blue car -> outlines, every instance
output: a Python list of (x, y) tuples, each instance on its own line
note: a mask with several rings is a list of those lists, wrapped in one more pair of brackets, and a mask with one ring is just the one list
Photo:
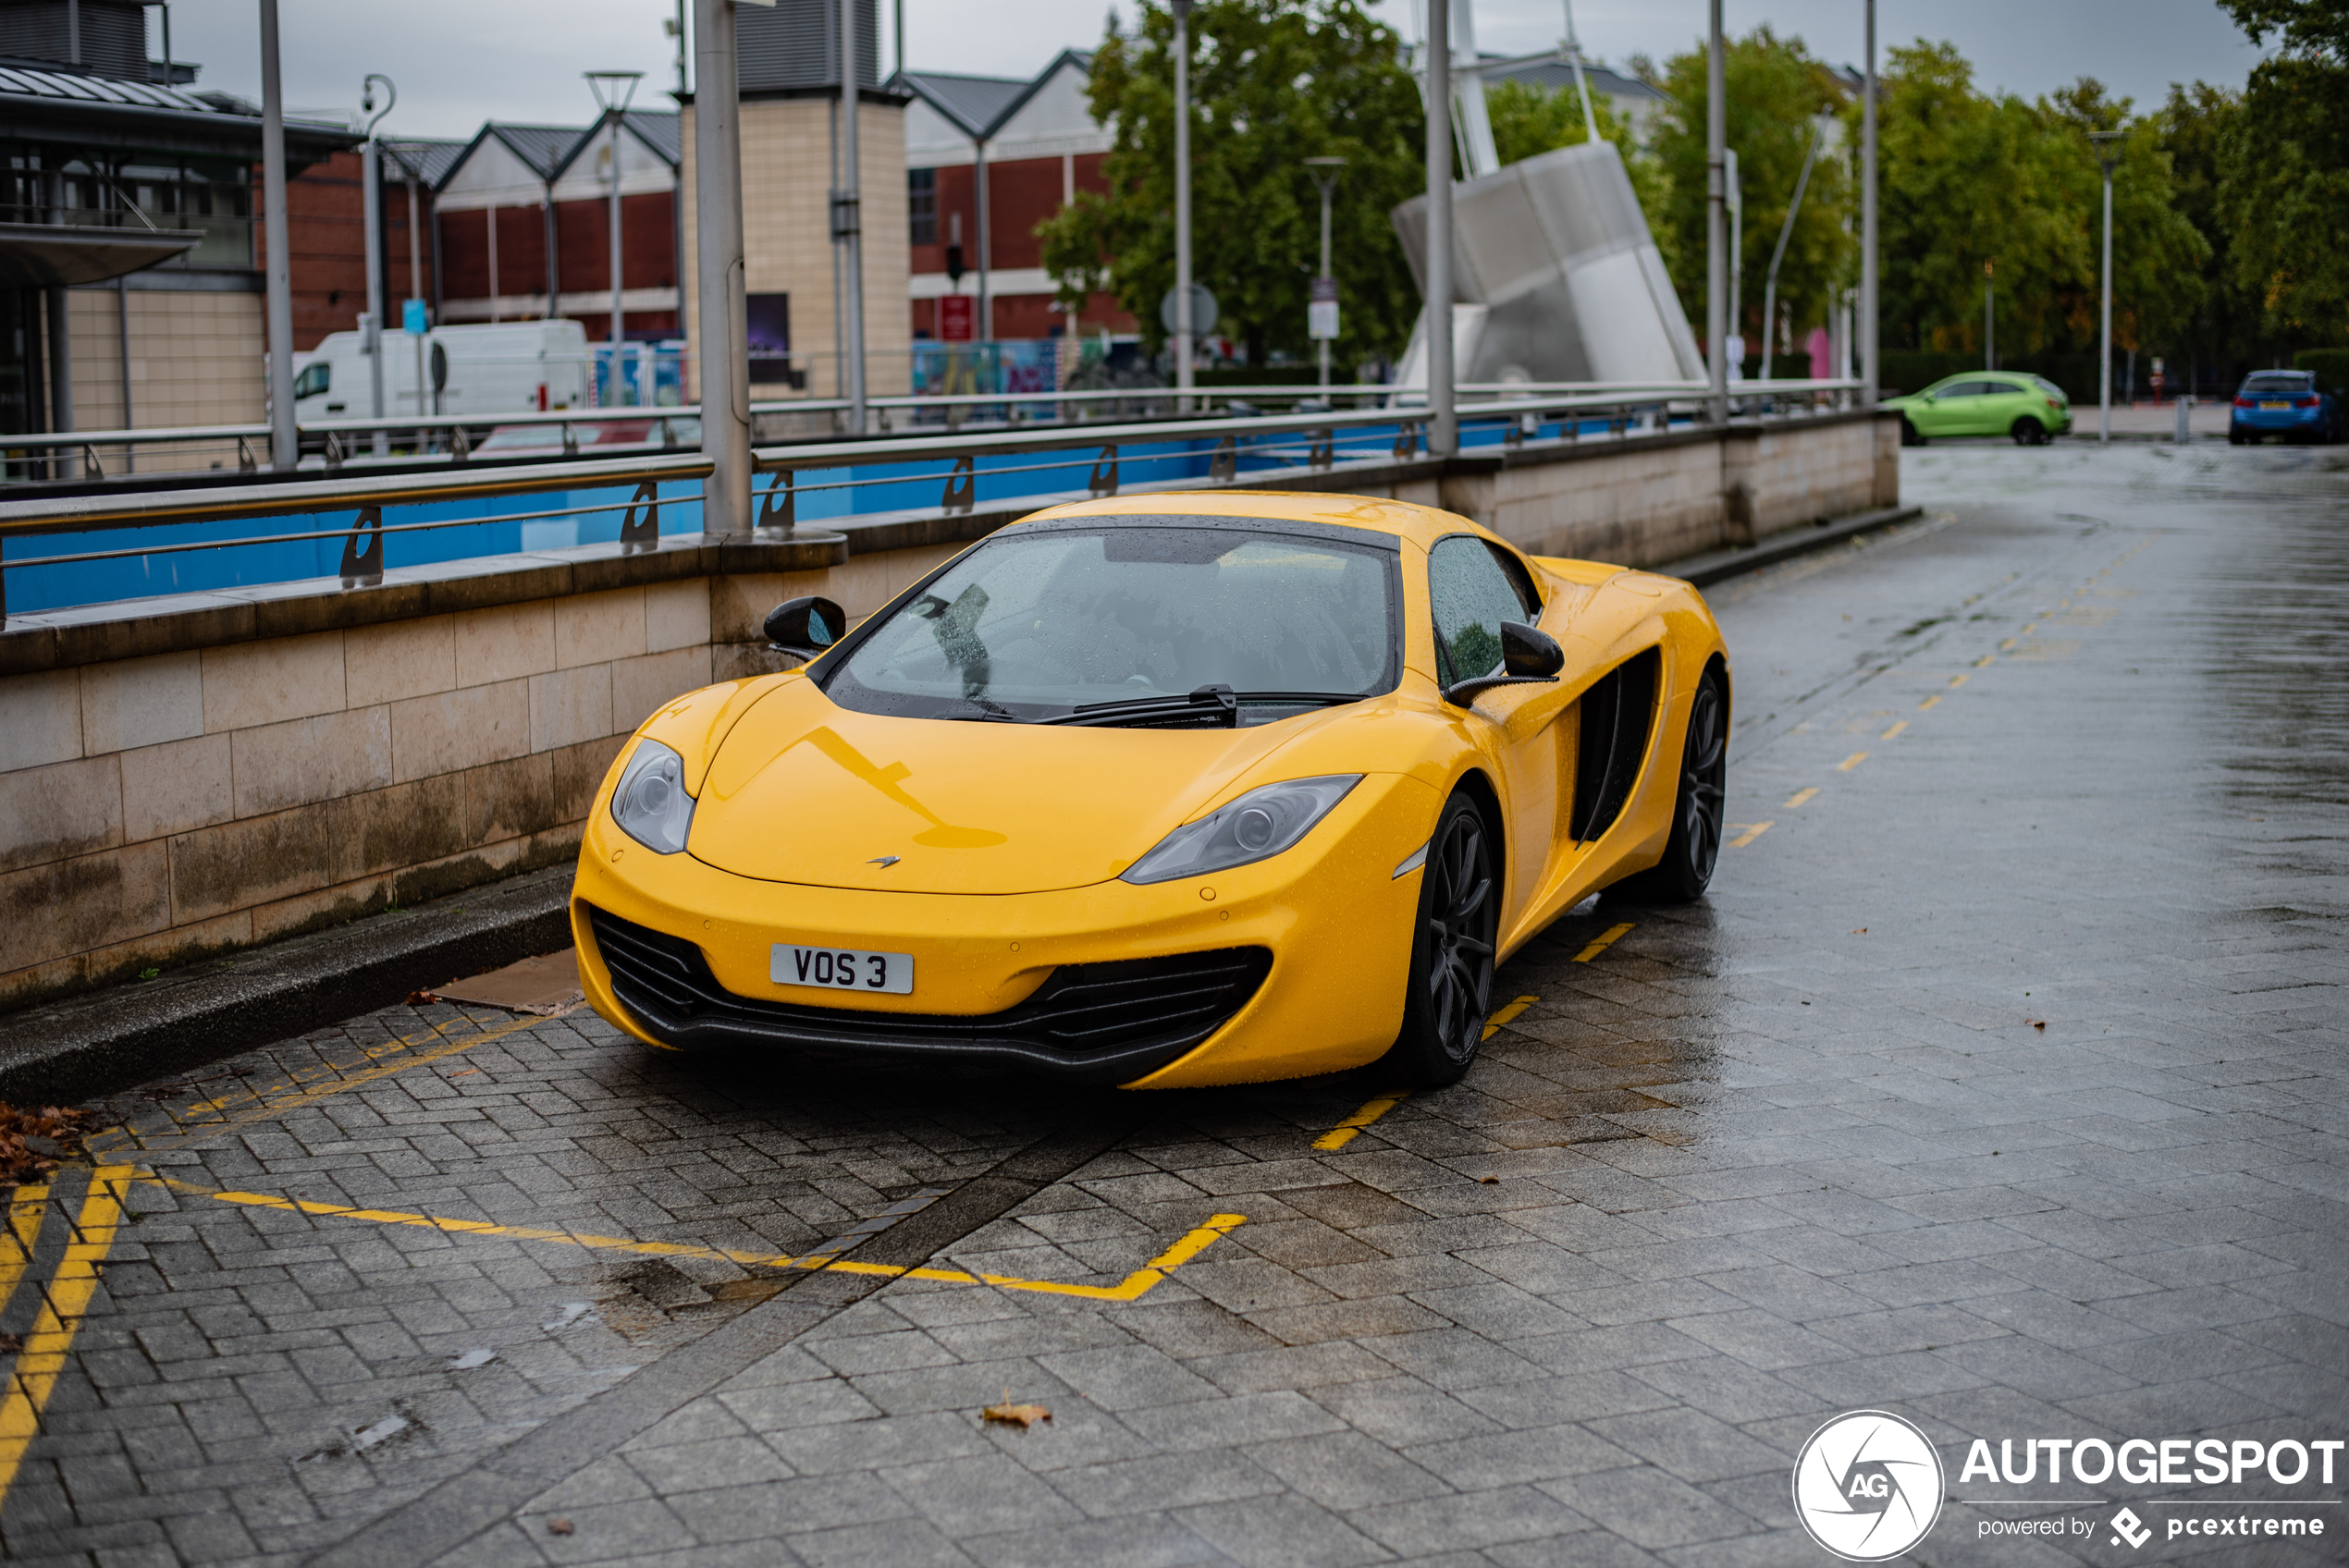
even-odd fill
[(2285, 439), (2334, 443), (2342, 439), (2342, 410), (2334, 397), (2318, 389), (2313, 372), (2274, 370), (2255, 372), (2246, 377), (2232, 402), (2229, 435), (2231, 444), (2243, 445), (2272, 435)]

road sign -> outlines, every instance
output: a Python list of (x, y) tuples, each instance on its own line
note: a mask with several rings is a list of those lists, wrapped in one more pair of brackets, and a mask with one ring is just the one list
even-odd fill
[(953, 294), (939, 298), (939, 336), (943, 342), (970, 342), (975, 338), (975, 299), (971, 296)]
[(1317, 340), (1334, 340), (1339, 337), (1339, 310), (1335, 279), (1327, 277), (1318, 277), (1312, 280), (1309, 312), (1309, 337)]
[(403, 301), (401, 328), (408, 333), (422, 335), (428, 330), (425, 301), (420, 299), (410, 299)]
[[(1218, 318), (1216, 298), (1203, 285), (1194, 284), (1191, 288), (1192, 333), (1196, 337), (1204, 337), (1213, 329)], [(1168, 333), (1178, 331), (1176, 290), (1170, 288), (1162, 298), (1160, 312), (1162, 325)]]

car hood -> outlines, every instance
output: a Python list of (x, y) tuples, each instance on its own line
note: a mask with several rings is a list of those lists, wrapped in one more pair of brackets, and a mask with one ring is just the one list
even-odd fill
[(772, 693), (746, 712), (722, 741), (697, 798), (688, 847), (695, 858), (735, 875), (770, 881), (837, 888), (967, 894), (1014, 894), (1071, 888), (1112, 880), (1217, 794), (1329, 716), (1312, 715), (1240, 729), (1181, 730), (1044, 726), (883, 717), (841, 708), (812, 682), (798, 681)]

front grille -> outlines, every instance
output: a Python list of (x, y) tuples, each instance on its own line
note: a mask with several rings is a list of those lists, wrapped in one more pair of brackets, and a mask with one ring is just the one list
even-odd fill
[(682, 1047), (762, 1045), (846, 1056), (961, 1061), (1026, 1068), (1083, 1082), (1124, 1083), (1169, 1062), (1207, 1038), (1253, 996), (1271, 967), (1270, 949), (1248, 947), (1123, 962), (1061, 965), (1026, 1001), (987, 1015), (928, 1015), (809, 1006), (744, 998), (721, 987), (696, 944), (620, 918), (591, 905), (588, 919), (616, 997), (656, 1039)]

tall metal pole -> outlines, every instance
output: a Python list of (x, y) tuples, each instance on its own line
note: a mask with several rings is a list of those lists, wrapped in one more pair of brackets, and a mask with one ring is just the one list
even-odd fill
[[(867, 376), (861, 259), (861, 187), (859, 124), (861, 78), (858, 42), (859, 0), (840, 0), (842, 88), (842, 157), (841, 227), (843, 250), (843, 300), (849, 435), (863, 435), (867, 428)], [(982, 251), (986, 227), (982, 210)]]
[(2126, 134), (2117, 130), (2089, 132), (2089, 138), (2102, 168), (2103, 228), (2101, 275), (2099, 371), (2100, 442), (2110, 442), (2111, 381), (2112, 240), (2112, 178), (2117, 159), (2116, 149)]
[(1188, 395), (1194, 387), (1193, 347), (1194, 330), (1192, 300), (1190, 120), (1188, 69), (1188, 21), (1192, 0), (1171, 0), (1174, 29), (1174, 126), (1176, 256), (1174, 349), (1177, 388), (1185, 395), (1178, 404), (1182, 411), (1190, 411)]
[[(1321, 207), (1319, 278), (1332, 277), (1332, 202), (1334, 179), (1321, 179), (1320, 184)], [(1319, 387), (1326, 393), (1331, 379), (1331, 339), (1323, 337), (1319, 340)]]
[(1985, 261), (1985, 371), (1994, 371), (1996, 367), (1994, 346), (1994, 285), (1992, 262)]
[[(621, 173), (621, 133), (623, 117), (643, 73), (632, 71), (593, 71), (584, 73), (606, 116), (609, 135), (609, 153), (610, 181), (608, 222), (611, 299), (609, 335), (612, 399), (615, 406), (626, 401), (622, 391), (624, 331)], [(491, 223), (495, 222), (495, 206), (490, 211)]]
[(712, 459), (713, 472), (705, 483), (703, 529), (707, 534), (745, 535), (752, 530), (752, 462), (746, 339), (746, 317), (734, 0), (695, 0), (695, 152), (698, 364), (695, 368), (704, 451)]
[(1317, 343), (1320, 388), (1326, 392), (1331, 381), (1331, 337), (1323, 335), (1325, 328), (1315, 317), (1327, 288), (1326, 298), (1334, 311), (1335, 303), (1334, 282), (1333, 277), (1332, 206), (1334, 186), (1346, 163), (1345, 157), (1330, 155), (1309, 158), (1303, 161), (1320, 190), (1320, 264), (1315, 282), (1314, 303), (1309, 307), (1309, 319)]
[(267, 361), (267, 383), (271, 422), (271, 458), (274, 470), (292, 471), (299, 459), (293, 392), (289, 244), (286, 201), (287, 176), (280, 66), (277, 0), (259, 0), (264, 104), (263, 129)]
[(1724, 50), (1722, 0), (1710, 0), (1707, 69), (1707, 339), (1711, 419), (1716, 425), (1726, 423), (1728, 415), (1728, 282)]
[(976, 335), (980, 343), (991, 342), (994, 337), (992, 317), (990, 193), (989, 146), (984, 137), (973, 140), (977, 239), (977, 284)]
[(1809, 177), (1825, 137), (1823, 129), (1814, 126), (1813, 138), (1774, 251), (1765, 280), (1765, 304), (1763, 325), (1764, 341), (1761, 361), (1761, 380), (1771, 380), (1777, 325), (1776, 280), (1803, 201)]
[(1429, 353), (1428, 448), (1432, 456), (1449, 456), (1457, 448), (1452, 267), (1453, 254), (1451, 75), (1449, 0), (1428, 0), (1427, 18), (1425, 179), (1428, 201), (1425, 321)]
[(1879, 382), (1878, 297), (1879, 279), (1877, 181), (1877, 154), (1876, 0), (1865, 0), (1865, 41), (1862, 141), (1862, 275), (1859, 331), (1863, 407), (1872, 408), (1877, 403)]
[[(383, 361), (383, 328), (386, 306), (382, 224), (382, 150), (376, 128), (396, 104), (396, 88), (387, 77), (371, 73), (363, 83), (363, 111), (373, 111), (375, 84), (383, 83), (387, 102), (366, 123), (367, 139), (363, 153), (363, 190), (366, 258), (367, 312), (362, 349), (369, 361), (371, 417), (381, 419), (385, 413), (385, 377)], [(378, 429), (371, 441), (375, 457), (388, 454), (388, 433)]]

